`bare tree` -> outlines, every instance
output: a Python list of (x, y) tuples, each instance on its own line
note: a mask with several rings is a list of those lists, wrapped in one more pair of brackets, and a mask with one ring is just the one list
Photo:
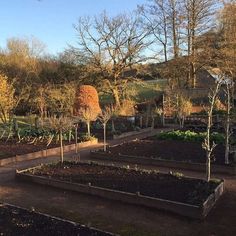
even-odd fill
[(185, 33), (187, 37), (187, 53), (189, 61), (189, 71), (188, 75), (189, 79), (189, 83), (191, 83), (193, 88), (197, 87), (196, 86), (196, 82), (197, 52), (197, 40), (198, 36), (204, 33), (212, 27), (212, 17), (215, 12), (215, 8), (217, 3), (217, 1), (213, 0), (184, 0), (184, 5), (185, 11), (184, 15), (185, 21), (184, 25), (186, 26), (186, 31)]
[(178, 57), (180, 53), (180, 34), (181, 30), (180, 29), (182, 20), (181, 11), (181, 0), (150, 0), (149, 3), (143, 6), (139, 6), (140, 11), (144, 17), (146, 25), (151, 31), (152, 35), (155, 39), (158, 46), (155, 48), (159, 48), (161, 46), (162, 50), (158, 54), (163, 53), (165, 62), (168, 61), (168, 56), (172, 53), (174, 58)]
[(223, 8), (219, 15), (219, 25), (218, 32), (221, 36), (219, 40), (219, 51), (216, 63), (222, 72), (222, 76), (223, 74), (225, 79), (224, 79), (226, 99), (226, 110), (225, 131), (225, 163), (227, 164), (229, 163), (230, 135), (231, 137), (230, 126), (231, 121), (230, 118), (231, 114), (231, 110), (234, 104), (234, 97), (236, 73), (236, 12), (236, 1), (223, 1)]
[(169, 38), (168, 25), (168, 17), (166, 8), (166, 1), (162, 0), (151, 0), (149, 5), (143, 6), (139, 6), (139, 10), (144, 18), (146, 26), (150, 29), (152, 34), (157, 42), (156, 43), (159, 47), (159, 44), (162, 48), (160, 52), (160, 53), (163, 52), (164, 56), (164, 61), (168, 61), (168, 47), (170, 36)]
[(116, 105), (120, 106), (121, 102), (120, 97), (125, 86), (130, 80), (134, 80), (135, 75), (129, 76), (125, 73), (139, 63), (140, 63), (148, 59), (142, 56), (142, 52), (146, 49), (150, 42), (147, 41), (147, 36), (149, 35), (149, 31), (143, 27), (141, 19), (137, 14), (121, 14), (114, 17), (110, 17), (105, 13), (93, 18), (85, 17), (87, 18), (80, 18), (77, 25), (74, 26), (77, 33), (78, 43), (78, 47), (72, 47), (72, 49), (79, 59), (84, 62), (87, 68), (87, 73), (88, 77), (95, 77), (94, 83), (102, 84), (103, 90), (112, 94)]
[(63, 133), (67, 132), (68, 131), (73, 127), (73, 123), (71, 119), (70, 118), (61, 116), (62, 117), (57, 118), (56, 116), (51, 116), (53, 117), (49, 117), (47, 121), (45, 122), (44, 126), (46, 126), (49, 130), (53, 130), (55, 132), (59, 135), (60, 147), (60, 155), (61, 163), (63, 163), (64, 159), (63, 139)]
[(231, 134), (230, 127), (231, 119), (230, 114), (231, 116), (232, 102), (232, 97), (231, 99), (232, 92), (231, 92), (233, 85), (232, 81), (228, 78), (226, 77), (224, 81), (225, 83), (226, 88), (225, 89), (225, 93), (227, 98), (226, 101), (226, 112), (225, 129), (225, 164), (229, 164), (229, 160), (230, 144), (230, 137), (232, 133)]
[(179, 121), (180, 128), (183, 128), (186, 117), (190, 115), (192, 110), (192, 104), (190, 100), (182, 95), (177, 95), (176, 100), (176, 108), (177, 117)]
[(222, 77), (219, 77), (217, 81), (216, 82), (215, 88), (213, 89), (209, 95), (209, 107), (207, 111), (207, 117), (208, 115), (207, 122), (207, 128), (206, 137), (203, 143), (202, 144), (203, 149), (205, 149), (206, 153), (206, 180), (209, 181), (211, 177), (211, 156), (212, 152), (216, 146), (217, 145), (213, 142), (212, 144), (210, 138), (212, 123), (212, 118), (213, 110), (218, 94), (220, 88), (222, 83)]
[(98, 118), (101, 122), (103, 124), (104, 136), (104, 152), (106, 152), (106, 127), (107, 123), (110, 119), (113, 113), (112, 107), (108, 106), (104, 108), (101, 113), (98, 117)]

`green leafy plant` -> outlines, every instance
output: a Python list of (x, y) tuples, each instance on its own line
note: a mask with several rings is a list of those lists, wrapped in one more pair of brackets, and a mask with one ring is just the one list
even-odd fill
[[(182, 131), (178, 130), (176, 131), (172, 131), (158, 134), (156, 137), (157, 139), (166, 140), (176, 140), (187, 141), (198, 142), (202, 142), (206, 136), (206, 132), (202, 132), (198, 133), (188, 130), (186, 131)], [(218, 144), (220, 144), (224, 143), (224, 135), (220, 133), (216, 132), (212, 132), (214, 133), (211, 133), (211, 140)]]

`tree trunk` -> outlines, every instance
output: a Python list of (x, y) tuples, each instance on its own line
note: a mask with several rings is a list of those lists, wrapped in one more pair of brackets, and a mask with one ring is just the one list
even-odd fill
[(152, 118), (151, 128), (154, 129), (155, 123), (155, 117), (153, 115)]
[(75, 153), (78, 153), (78, 127), (76, 123), (75, 130)]
[(91, 135), (90, 128), (90, 122), (87, 122), (87, 131), (89, 137)]
[(115, 102), (115, 105), (118, 107), (120, 107), (121, 103), (120, 105), (120, 100), (119, 93), (117, 89), (118, 88), (113, 88), (112, 93), (113, 93), (113, 97)]
[(172, 18), (172, 32), (173, 42), (174, 58), (178, 58), (179, 54), (178, 38), (177, 37), (177, 25), (176, 21), (177, 13), (175, 8), (176, 6), (175, 7), (175, 2), (173, 2), (173, 6), (171, 7), (173, 7)]
[(61, 129), (59, 134), (60, 142), (60, 153), (61, 163), (63, 163), (64, 159), (64, 155), (63, 144), (63, 140), (62, 131)]
[(141, 114), (140, 117), (140, 121), (139, 119), (140, 123), (140, 127), (142, 130), (143, 124), (143, 118)]
[(116, 132), (114, 121), (114, 118), (112, 118), (111, 121), (112, 129), (112, 133)]
[(167, 51), (167, 44), (163, 44), (164, 52), (164, 54), (165, 62), (169, 61), (168, 60)]
[(219, 90), (222, 80), (218, 81), (212, 95), (210, 97), (209, 95), (210, 103), (210, 107), (208, 111), (207, 129), (206, 136), (204, 144), (204, 148), (206, 151), (206, 180), (209, 181), (211, 177), (211, 169), (210, 164), (211, 158), (211, 154), (216, 145), (213, 143), (211, 146), (210, 139), (210, 135), (212, 123), (212, 116), (213, 110), (215, 103)]
[(106, 123), (103, 124), (104, 128), (103, 126), (104, 130), (104, 152), (106, 152)]
[(191, 72), (192, 84), (192, 88), (196, 88), (196, 71), (195, 62), (191, 62)]
[(211, 154), (209, 153), (207, 153), (206, 168), (206, 179), (209, 183), (211, 176)]
[(161, 115), (161, 120), (163, 128), (165, 125), (165, 116), (163, 112)]
[(226, 135), (225, 140), (225, 164), (229, 164), (229, 146), (230, 130), (230, 116), (231, 102), (230, 89), (228, 84), (225, 86), (227, 86), (226, 90), (227, 94), (227, 109), (226, 122), (225, 137)]
[(214, 104), (211, 104), (211, 106), (208, 116), (207, 134), (206, 139), (206, 146), (207, 144), (206, 149), (207, 147), (206, 152), (206, 179), (209, 183), (209, 181), (211, 177), (211, 165), (210, 167), (211, 161), (210, 163), (211, 159), (211, 152), (210, 135), (210, 130), (212, 123), (212, 112)]

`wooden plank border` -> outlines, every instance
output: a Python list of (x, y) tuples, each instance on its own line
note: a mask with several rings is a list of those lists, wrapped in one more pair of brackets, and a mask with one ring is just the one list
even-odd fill
[[(18, 162), (30, 160), (47, 157), (55, 155), (58, 155), (60, 152), (60, 147), (55, 147), (57, 148), (52, 148), (43, 150), (36, 152), (25, 154), (19, 155), (15, 155), (17, 156), (1, 159), (0, 160), (0, 166), (3, 166), (8, 164), (12, 164)], [(84, 148), (92, 145), (96, 145), (98, 143), (98, 139), (93, 139), (95, 140), (78, 143), (78, 148)], [(62, 148), (64, 148), (64, 152), (67, 152), (75, 150), (75, 144), (69, 144), (71, 145), (66, 145)]]
[(131, 193), (115, 190), (94, 186), (68, 182), (45, 177), (32, 175), (27, 173), (27, 169), (22, 171), (17, 171), (16, 176), (18, 180), (44, 185), (61, 189), (92, 195), (112, 200), (120, 201), (126, 203), (143, 206), (160, 210), (164, 210), (184, 216), (195, 219), (204, 219), (210, 211), (220, 197), (223, 193), (224, 189), (224, 180), (219, 184), (215, 190), (207, 199), (203, 204), (199, 206), (173, 201), (145, 196), (138, 193)]

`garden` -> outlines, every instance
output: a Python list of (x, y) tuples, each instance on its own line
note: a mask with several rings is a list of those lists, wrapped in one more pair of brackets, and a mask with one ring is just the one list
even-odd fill
[[(58, 147), (62, 148), (68, 145), (75, 145), (75, 152), (78, 152), (79, 143), (93, 142), (93, 145), (97, 139), (118, 138), (124, 133), (130, 135), (144, 131), (145, 132), (150, 131), (151, 127), (150, 118), (145, 118), (150, 121), (140, 126), (140, 121), (137, 125), (137, 119), (135, 119), (135, 114), (134, 103), (129, 101), (124, 102), (119, 108), (111, 104), (104, 107), (100, 108), (98, 93), (94, 87), (86, 85), (79, 87), (75, 94), (74, 103), (71, 103), (73, 114), (66, 113), (65, 108), (52, 110), (52, 112), (48, 114), (39, 114), (41, 115), (33, 114), (26, 116), (13, 116), (10, 112), (10, 107), (6, 106), (6, 111), (1, 110), (0, 115), (0, 159), (22, 155)], [(61, 103), (57, 106), (62, 106)], [(144, 128), (150, 128), (147, 130)]]
[[(236, 95), (235, 91), (236, 65), (236, 5), (234, 0), (223, 1), (205, 0), (156, 0), (124, 2), (100, 1), (99, 6), (86, 0), (81, 6), (80, 1), (70, 1), (66, 4), (52, 4), (47, 1), (37, 0), (33, 4), (23, 3), (19, 5), (4, 4), (2, 13), (5, 13), (2, 30), (8, 35), (7, 30), (22, 29), (28, 35), (35, 31), (44, 38), (49, 47), (48, 52), (44, 43), (35, 38), (8, 38), (0, 51), (0, 203), (0, 223), (0, 235), (47, 235), (108, 236), (113, 234), (90, 227), (90, 225), (126, 236), (161, 235), (235, 235), (236, 199)], [(69, 18), (78, 19), (73, 25), (75, 37), (68, 35), (70, 31), (65, 27)], [(47, 26), (41, 33), (42, 24), (46, 22), (52, 23), (47, 35)], [(63, 48), (64, 36), (72, 40)], [(101, 7), (113, 12), (97, 12)], [(22, 25), (11, 29), (11, 22)], [(25, 17), (16, 17), (19, 11)], [(42, 18), (42, 10), (46, 12)], [(11, 205), (6, 202), (24, 207)]]
[[(202, 147), (203, 142), (206, 137), (206, 133), (204, 132), (196, 133), (198, 132), (188, 131), (176, 130), (172, 131), (159, 133), (158, 135), (149, 137), (144, 139), (121, 143), (121, 144), (108, 147), (107, 151), (101, 150), (91, 152), (91, 156), (95, 159), (100, 159), (120, 161), (127, 161), (136, 164), (145, 164), (161, 166), (167, 166), (174, 168), (193, 169), (205, 171), (206, 156), (205, 151)], [(229, 170), (229, 173), (235, 174), (235, 158), (233, 153), (229, 153), (229, 163), (225, 164), (225, 136), (221, 133), (213, 132), (210, 137), (213, 144), (213, 141), (216, 145), (212, 153), (211, 161), (213, 172), (217, 167), (217, 171), (222, 172)]]
[[(141, 205), (161, 210), (165, 210), (189, 217), (201, 219), (204, 218), (223, 192), (223, 181), (218, 179), (212, 180), (208, 182), (204, 180), (198, 179), (188, 178), (179, 173), (162, 174), (157, 171), (144, 171), (137, 168), (133, 169), (128, 166), (124, 167), (117, 167), (110, 165), (101, 165), (94, 163), (87, 163), (65, 162), (54, 164), (44, 165), (26, 170), (17, 172), (17, 179), (60, 188), (66, 190), (70, 190), (94, 195), (109, 199), (116, 200), (137, 205)], [(212, 202), (212, 196), (214, 200)]]

